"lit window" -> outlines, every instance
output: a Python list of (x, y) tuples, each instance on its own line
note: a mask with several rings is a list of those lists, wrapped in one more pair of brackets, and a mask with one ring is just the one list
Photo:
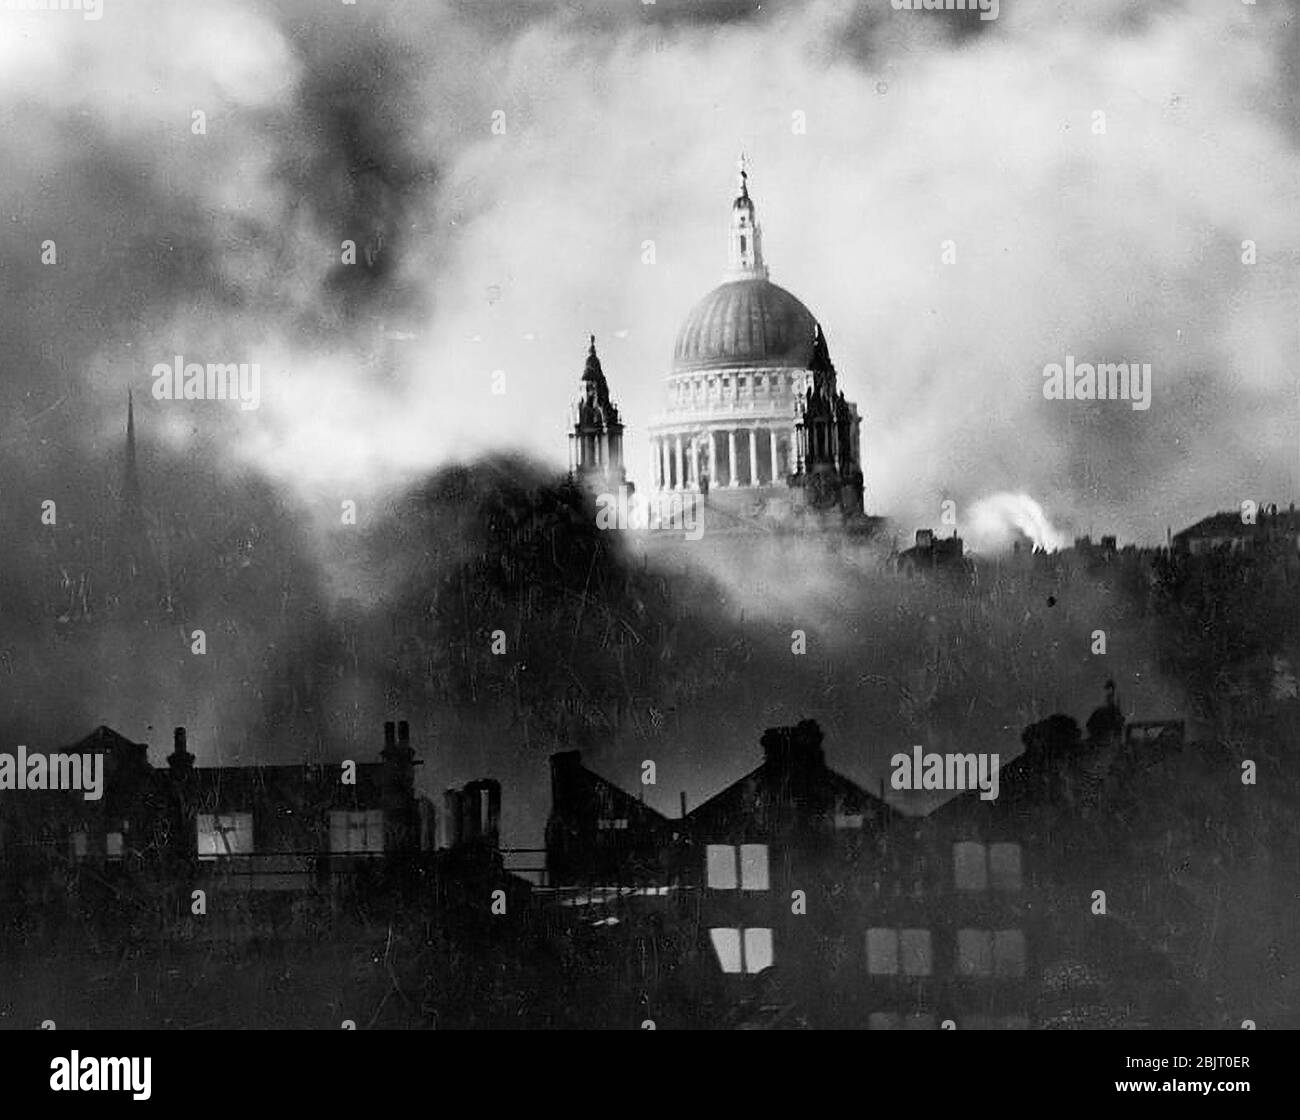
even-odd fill
[(901, 931), (899, 941), (899, 961), (901, 970), (905, 975), (916, 976), (929, 976), (932, 970), (931, 937), (929, 930), (919, 929), (906, 929)]
[(895, 975), (898, 971), (898, 935), (896, 930), (879, 928), (870, 928), (867, 932), (867, 959), (869, 972), (879, 975)]
[(774, 959), (772, 930), (768, 928), (751, 928), (744, 931), (745, 970), (749, 973), (757, 973), (773, 965)]
[(203, 860), (212, 860), (226, 856), (250, 854), (253, 850), (253, 822), (251, 813), (230, 813), (226, 814), (197, 814), (197, 839), (198, 857)]
[(747, 890), (767, 890), (769, 886), (768, 861), (768, 846), (761, 844), (746, 844), (740, 846), (740, 856), (741, 888)]
[(900, 1025), (899, 1016), (893, 1013), (873, 1012), (868, 1016), (868, 1030), (897, 1030)]
[(967, 841), (954, 844), (954, 877), (957, 888), (962, 890), (981, 891), (987, 889), (987, 872), (984, 847), (981, 843)]
[(988, 976), (992, 970), (992, 934), (985, 930), (962, 929), (957, 932), (957, 971), (960, 976)]
[(727, 845), (708, 845), (706, 850), (707, 868), (707, 887), (714, 889), (735, 889), (737, 885), (737, 872), (734, 847)]
[(724, 973), (758, 973), (774, 964), (773, 931), (769, 928), (731, 929), (715, 928), (710, 930), (710, 937), (721, 968)]
[(1018, 843), (996, 843), (989, 846), (989, 862), (990, 878), (994, 889), (1006, 891), (1018, 891), (1021, 887), (1021, 849)]
[(852, 814), (841, 812), (837, 812), (835, 818), (835, 829), (859, 829), (863, 827), (863, 814)]
[(336, 853), (369, 854), (381, 854), (384, 850), (384, 822), (382, 810), (365, 810), (361, 811), (331, 811), (330, 816), (330, 851)]
[(71, 835), (73, 858), (78, 862), (86, 860), (88, 852), (88, 834), (83, 830), (73, 831)]
[(992, 949), (993, 971), (995, 976), (1006, 978), (1019, 978), (1025, 975), (1025, 942), (1022, 930), (996, 931), (992, 937)]
[(108, 860), (121, 860), (123, 856), (123, 835), (121, 831), (111, 831), (106, 833), (106, 852)]
[(721, 968), (724, 973), (739, 973), (741, 969), (740, 931), (736, 929), (715, 928), (710, 930), (710, 937)]

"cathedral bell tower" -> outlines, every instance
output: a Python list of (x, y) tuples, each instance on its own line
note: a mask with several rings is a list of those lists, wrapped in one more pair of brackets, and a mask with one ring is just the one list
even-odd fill
[(797, 485), (805, 487), (815, 509), (836, 506), (850, 513), (863, 512), (864, 482), (860, 464), (860, 418), (856, 409), (837, 388), (837, 377), (821, 327), (814, 328), (812, 357), (805, 378), (803, 395), (796, 399)]
[(617, 407), (612, 401), (592, 335), (578, 393), (571, 410), (571, 428), (569, 436), (569, 474), (595, 491), (614, 493), (627, 483), (623, 458), (623, 428)]

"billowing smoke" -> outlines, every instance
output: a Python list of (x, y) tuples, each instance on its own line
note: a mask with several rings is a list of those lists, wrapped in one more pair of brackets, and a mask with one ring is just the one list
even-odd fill
[(963, 530), (969, 547), (978, 552), (1005, 551), (1021, 540), (1027, 539), (1035, 549), (1051, 552), (1068, 546), (1070, 538), (1051, 524), (1039, 503), (1024, 493), (999, 492), (976, 501), (971, 507)]
[[(473, 513), (403, 520), (401, 499), (432, 472), (447, 495), (504, 483), (481, 457), (514, 449), (554, 469), (563, 464), (566, 409), (592, 331), (629, 429), (632, 475), (648, 478), (643, 425), (659, 409), (674, 332), (692, 302), (719, 278), (735, 151), (748, 148), (772, 277), (805, 300), (823, 323), (847, 394), (862, 406), (869, 504), (906, 527), (936, 524), (940, 502), (1028, 490), (1059, 520), (1146, 540), (1248, 496), (1281, 500), (1294, 488), (1296, 318), (1283, 294), (1300, 245), (1295, 205), (1298, 27), (1278, 6), (1186, 3), (1003, 4), (997, 21), (836, 0), (791, 4), (406, 1), (382, 4), (106, 2), (101, 21), (57, 11), (0, 12), (0, 513), (2, 738), (65, 742), (101, 719), (157, 744), (172, 723), (188, 723), (203, 758), (353, 750), (379, 719), (411, 704), (425, 731), (464, 724), (449, 777), (502, 770), (497, 752), (525, 735), (503, 700), (488, 730), (441, 695), (416, 689), (419, 652), (446, 649), (454, 614), (388, 577), (426, 562), (432, 587), (470, 560), (446, 541), (480, 531)], [(618, 747), (630, 767), (650, 741), (692, 749), (753, 745), (752, 724), (819, 715), (845, 740), (870, 724), (883, 748), (982, 721), (1010, 741), (1045, 706), (1085, 703), (1087, 665), (1025, 660), (1033, 697), (996, 712), (970, 708), (984, 649), (1033, 651), (1021, 634), (912, 588), (904, 605), (855, 571), (866, 559), (808, 544), (714, 567), (654, 623), (663, 667), (711, 603), (706, 649), (654, 697), (613, 676), (636, 716)], [(125, 390), (135, 390), (141, 481), (155, 546), (178, 597), (150, 627), (77, 612), (119, 505)], [(1152, 363), (1152, 405), (1043, 399), (1042, 368), (1065, 359)], [(261, 404), (153, 399), (151, 370), (180, 354), (186, 361), (260, 364)], [(1073, 616), (1026, 606), (1023, 619), (1063, 652), (1106, 605), (1089, 601)], [(399, 650), (400, 675), (375, 667), (412, 617), (428, 623)], [(821, 637), (803, 661), (790, 652), (794, 629)]]

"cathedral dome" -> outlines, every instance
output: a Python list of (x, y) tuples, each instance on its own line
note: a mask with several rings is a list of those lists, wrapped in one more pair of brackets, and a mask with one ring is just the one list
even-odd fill
[(674, 371), (684, 371), (738, 366), (807, 369), (813, 354), (816, 320), (804, 304), (791, 293), (764, 278), (752, 277), (721, 284), (696, 304), (678, 332), (674, 356)]

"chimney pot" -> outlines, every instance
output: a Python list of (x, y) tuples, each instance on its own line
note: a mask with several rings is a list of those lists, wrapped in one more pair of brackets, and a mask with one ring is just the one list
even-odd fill
[(383, 726), (384, 728), (384, 744), (386, 749), (394, 746), (395, 742), (395, 723), (392, 721), (385, 721)]
[(397, 730), (398, 741), (401, 746), (408, 746), (410, 739), (410, 728), (408, 720), (398, 721)]
[(187, 754), (187, 732), (184, 726), (174, 728), (174, 751), (179, 755)]

